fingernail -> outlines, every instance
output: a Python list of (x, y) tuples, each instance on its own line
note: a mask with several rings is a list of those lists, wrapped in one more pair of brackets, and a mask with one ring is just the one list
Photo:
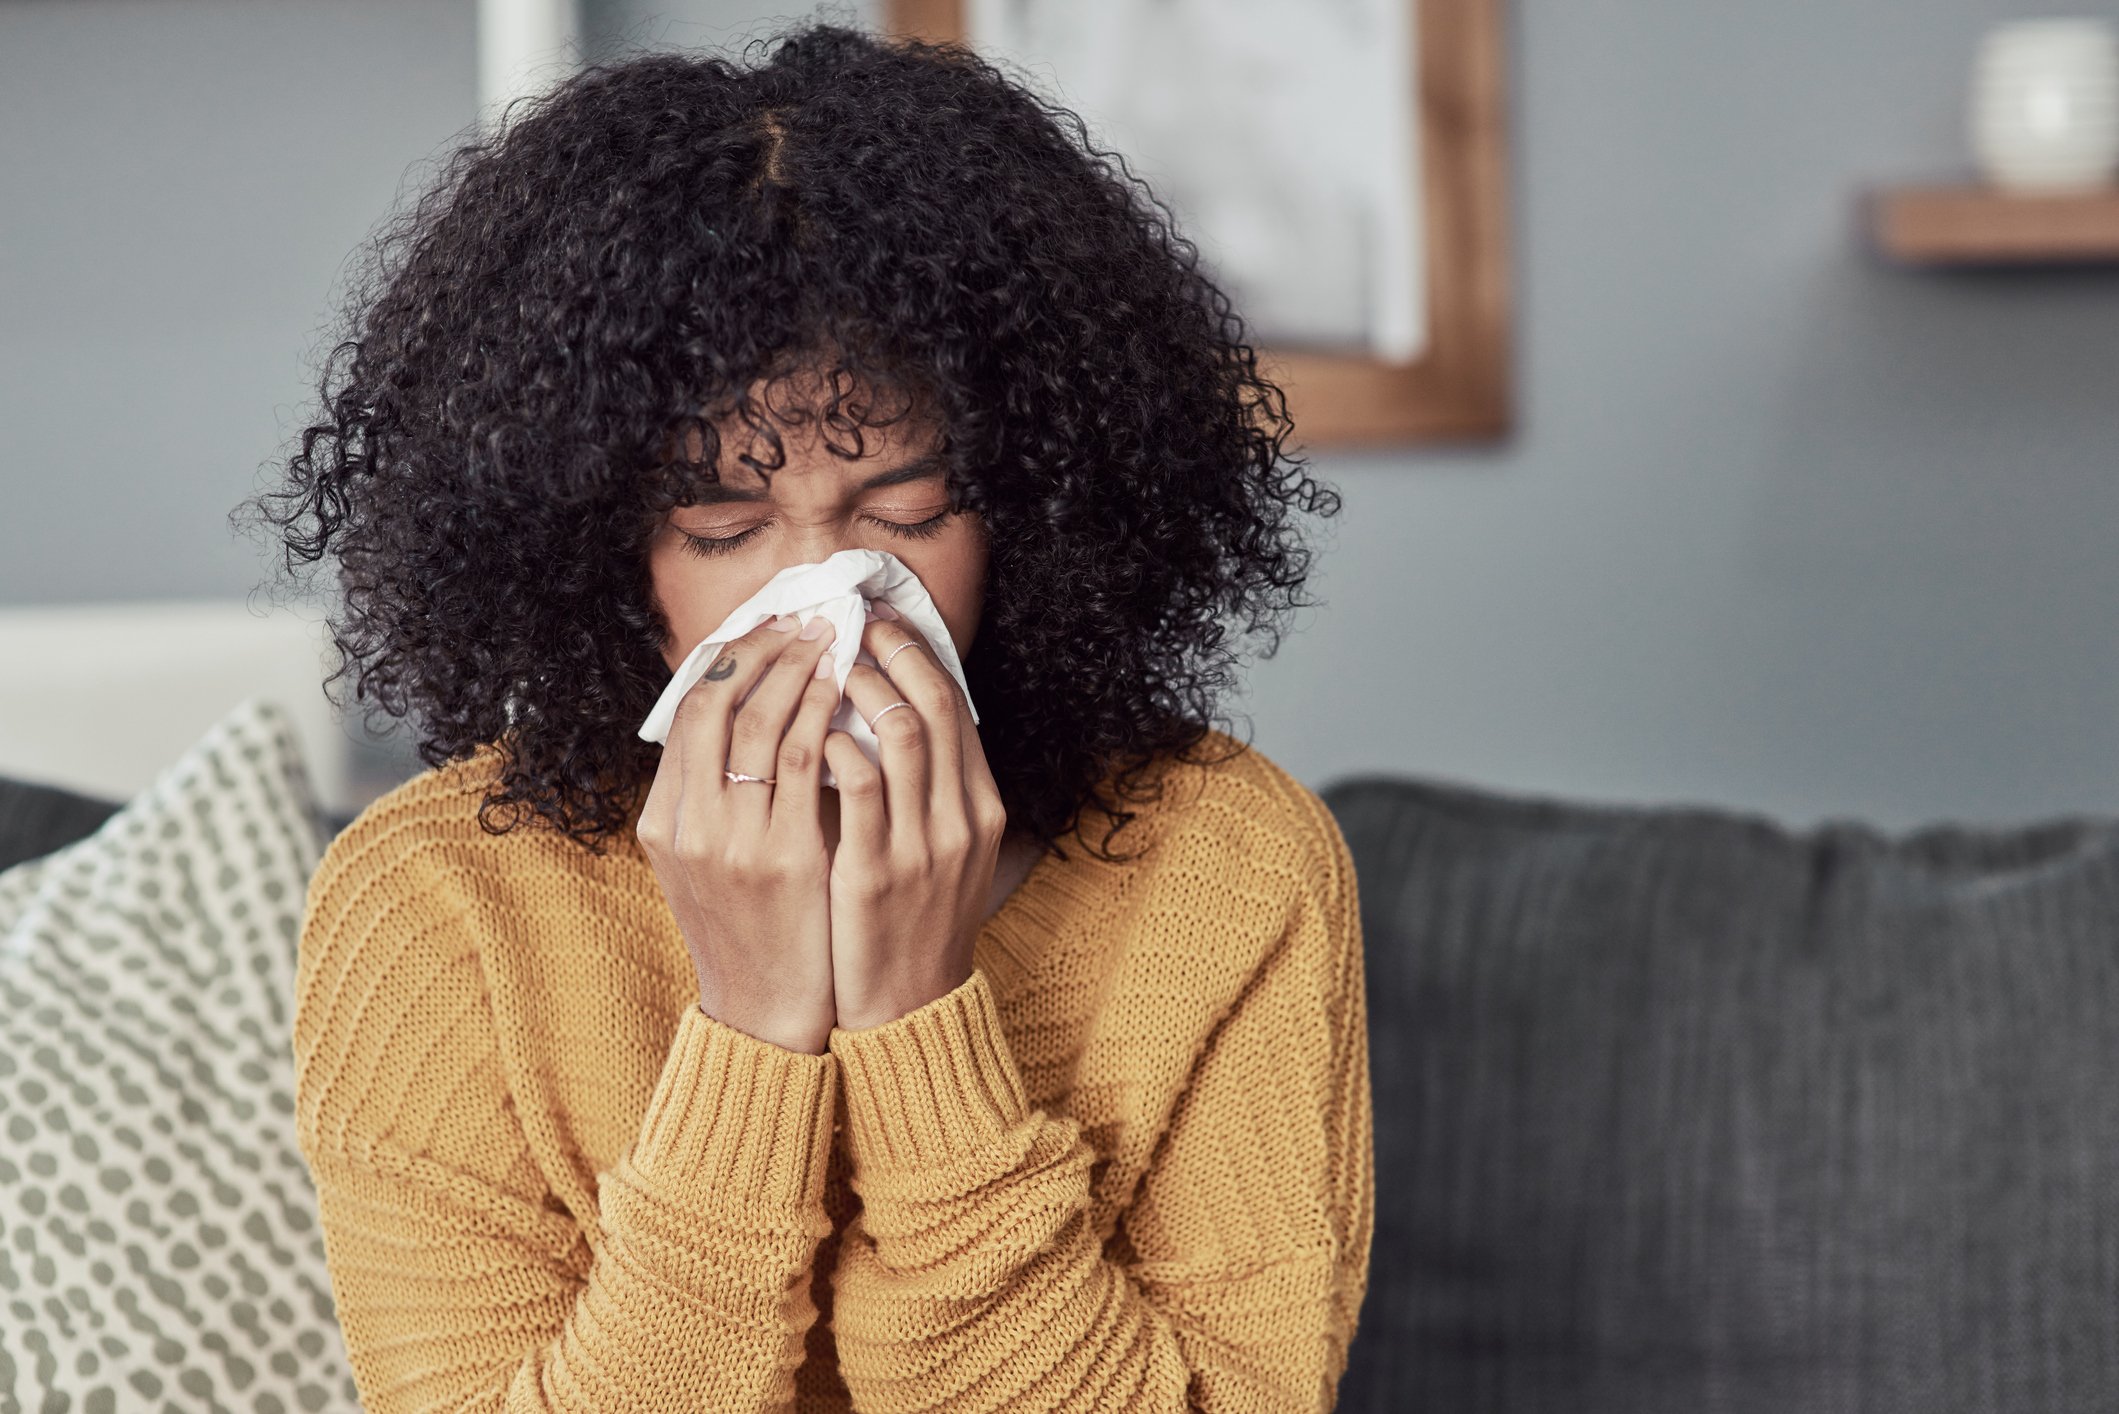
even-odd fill
[(792, 616), (782, 615), (772, 620), (769, 626), (775, 632), (788, 632), (797, 628), (798, 620)]
[(877, 617), (888, 620), (897, 620), (900, 616), (898, 611), (888, 603), (878, 603), (873, 606)]
[(823, 636), (830, 626), (828, 621), (819, 614), (811, 618), (803, 627), (799, 637), (805, 640), (815, 640)]
[(829, 678), (832, 674), (835, 666), (833, 656), (827, 653), (819, 657), (813, 676), (819, 679)]

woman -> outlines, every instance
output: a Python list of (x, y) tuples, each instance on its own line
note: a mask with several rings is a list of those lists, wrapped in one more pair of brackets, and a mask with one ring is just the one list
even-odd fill
[[(1313, 793), (1206, 721), (1231, 674), (1223, 624), (1269, 633), (1300, 596), (1308, 561), (1291, 516), (1338, 507), (1284, 452), (1285, 406), (1164, 212), (1080, 128), (967, 53), (807, 26), (739, 63), (666, 54), (584, 72), (451, 161), (443, 179), (383, 235), (285, 487), (260, 503), (283, 535), (290, 571), (331, 558), (344, 599), (334, 632), (360, 696), (420, 723), (425, 772), (380, 799), (332, 843), (309, 892), (293, 1030), (300, 1138), (314, 1177), (339, 1319), (368, 1410), (1316, 1410), (1330, 1407), (1366, 1285), (1372, 1169), (1359, 920), (1345, 843)], [(839, 688), (816, 670), (830, 641), (769, 623), (731, 644), (686, 698), (663, 748), (638, 729), (683, 657), (778, 571), (859, 547), (898, 555), (934, 598), (981, 720), (904, 619), (873, 613), (845, 692), (878, 736), (879, 761), (828, 725)]]

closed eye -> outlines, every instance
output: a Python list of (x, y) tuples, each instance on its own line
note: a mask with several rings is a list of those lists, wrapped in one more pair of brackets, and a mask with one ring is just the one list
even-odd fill
[[(733, 536), (725, 537), (707, 537), (681, 531), (683, 547), (687, 552), (703, 556), (726, 554), (748, 542), (765, 528), (765, 523)], [(907, 539), (929, 539), (939, 534), (943, 523), (954, 512), (950, 507), (921, 522), (907, 524), (869, 517), (871, 523), (881, 526), (894, 535)]]

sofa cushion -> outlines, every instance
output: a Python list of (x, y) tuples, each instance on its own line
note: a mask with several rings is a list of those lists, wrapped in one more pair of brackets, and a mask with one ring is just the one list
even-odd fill
[(0, 1408), (83, 1410), (228, 1408), (266, 1413), (358, 1408), (339, 1336), (312, 1189), (294, 1134), (289, 1015), (301, 906), (322, 845), (295, 736), (284, 712), (255, 698), (240, 706), (89, 837), (0, 874)]
[(0, 871), (50, 852), (91, 834), (121, 807), (119, 802), (96, 799), (50, 785), (0, 778)]
[(2014, 828), (1930, 827), (1895, 836), (1839, 821), (1802, 833), (1732, 811), (1569, 804), (1424, 782), (1364, 778), (1325, 789), (1356, 861), (1367, 955), (1379, 1191), (1370, 1283), (1340, 1409), (1579, 1414), (1916, 1409), (1931, 1414), (2109, 1410), (2119, 1375), (2119, 820), (2068, 818)]
[[(96, 830), (121, 808), (122, 802), (94, 797), (51, 785), (0, 777), (0, 871), (79, 841)], [(356, 812), (319, 810), (318, 821), (328, 840), (349, 825)]]

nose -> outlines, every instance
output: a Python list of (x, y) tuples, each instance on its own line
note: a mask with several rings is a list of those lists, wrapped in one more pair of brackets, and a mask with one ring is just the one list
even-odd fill
[(791, 567), (822, 562), (842, 549), (862, 548), (852, 514), (817, 514), (797, 520), (790, 517), (789, 531), (778, 539), (778, 554), (772, 569), (775, 573)]

